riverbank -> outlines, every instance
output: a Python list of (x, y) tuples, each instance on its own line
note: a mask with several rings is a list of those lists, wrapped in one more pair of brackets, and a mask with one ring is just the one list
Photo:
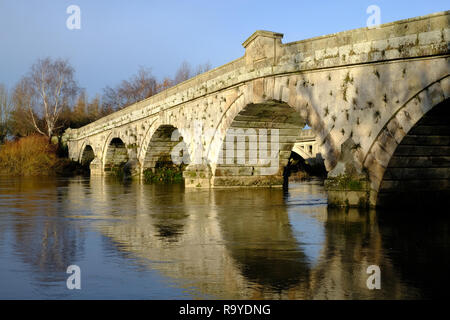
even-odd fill
[(58, 145), (50, 143), (46, 137), (35, 135), (31, 135), (13, 141), (9, 141), (0, 146), (0, 175), (21, 176), (51, 176), (56, 175), (65, 176), (69, 176), (86, 173), (86, 169), (76, 162), (70, 160), (62, 155), (64, 153)]

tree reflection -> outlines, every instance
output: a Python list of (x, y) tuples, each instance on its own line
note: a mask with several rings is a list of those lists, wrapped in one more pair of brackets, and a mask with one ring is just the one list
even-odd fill
[(2, 180), (3, 183), (7, 183), (9, 187), (4, 189), (3, 196), (10, 195), (15, 198), (9, 210), (13, 209), (15, 217), (12, 228), (14, 232), (14, 251), (24, 262), (34, 267), (39, 272), (33, 273), (40, 281), (57, 281), (63, 277), (68, 266), (75, 263), (84, 252), (84, 238), (83, 231), (75, 227), (65, 218), (67, 193), (66, 182), (53, 179), (28, 179), (20, 179)]

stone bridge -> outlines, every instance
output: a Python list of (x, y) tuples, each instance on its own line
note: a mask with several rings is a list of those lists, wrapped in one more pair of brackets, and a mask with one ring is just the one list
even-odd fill
[(123, 163), (136, 176), (156, 166), (159, 161), (170, 159), (175, 155), (189, 164), (183, 173), (186, 188), (238, 186), (277, 186), (283, 184), (283, 173), (295, 144), (302, 141), (302, 130), (307, 124), (313, 131), (319, 154), (324, 161), (328, 174), (326, 182), (330, 204), (351, 206), (382, 205), (405, 194), (410, 198), (413, 192), (420, 198), (427, 196), (436, 197), (449, 194), (450, 162), (449, 96), (450, 92), (449, 63), (450, 29), (448, 11), (386, 24), (373, 29), (363, 28), (284, 44), (280, 33), (257, 31), (244, 42), (245, 56), (207, 72), (78, 129), (70, 129), (66, 132), (70, 158), (90, 165), (91, 174), (102, 174)]

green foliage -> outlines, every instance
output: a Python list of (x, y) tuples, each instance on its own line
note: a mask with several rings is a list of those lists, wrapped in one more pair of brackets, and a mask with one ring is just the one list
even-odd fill
[(163, 167), (158, 167), (153, 170), (151, 169), (147, 169), (143, 171), (144, 178), (144, 182), (149, 184), (156, 183), (179, 183), (183, 182), (182, 168), (173, 166), (161, 166)]
[(346, 175), (340, 175), (328, 180), (328, 186), (334, 188), (344, 190), (349, 190), (358, 191), (364, 189), (364, 183), (360, 180), (350, 176)]

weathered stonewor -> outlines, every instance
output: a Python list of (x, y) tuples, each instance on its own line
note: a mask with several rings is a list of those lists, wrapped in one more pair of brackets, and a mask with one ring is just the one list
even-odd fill
[[(158, 157), (167, 157), (180, 144), (175, 144), (172, 136), (161, 134), (161, 127), (180, 133), (184, 149), (183, 156), (192, 161), (184, 175), (187, 187), (203, 187), (280, 185), (283, 169), (291, 151), (301, 135), (301, 130), (306, 122), (315, 134), (316, 151), (324, 160), (328, 175), (327, 187), (329, 191), (331, 204), (353, 206), (370, 204), (376, 205), (386, 169), (398, 146), (420, 119), (436, 106), (447, 105), (450, 88), (449, 68), (450, 16), (448, 11), (386, 24), (373, 29), (363, 28), (286, 44), (282, 43), (283, 34), (259, 30), (244, 42), (245, 56), (200, 75), (76, 130), (67, 130), (70, 158), (79, 161), (91, 160), (91, 174), (102, 174), (113, 164), (126, 162), (137, 176), (154, 164)], [(279, 130), (278, 169), (268, 174), (260, 163), (221, 163), (227, 132), (240, 128), (249, 141), (254, 130)], [(438, 171), (448, 177), (448, 169), (443, 164)], [(246, 158), (252, 149), (244, 146)], [(268, 150), (277, 146), (269, 142)]]

